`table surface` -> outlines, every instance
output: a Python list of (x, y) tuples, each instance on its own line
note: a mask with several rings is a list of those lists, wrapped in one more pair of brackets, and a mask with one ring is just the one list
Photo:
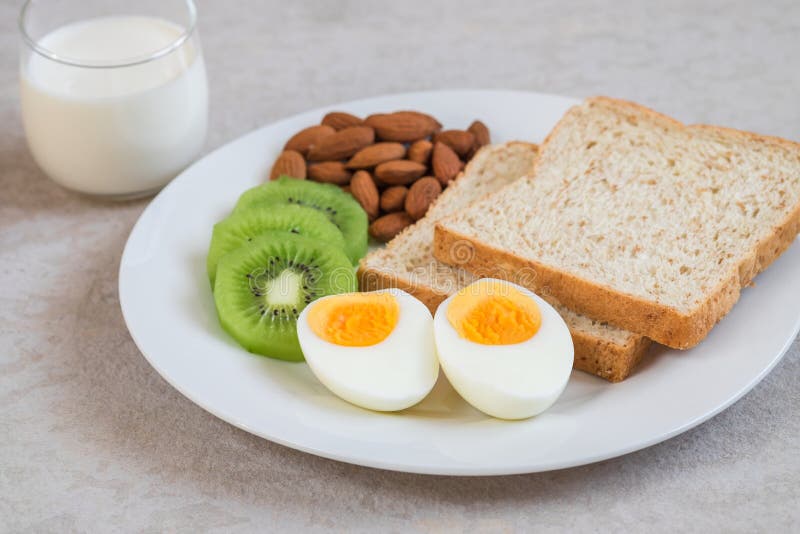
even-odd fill
[[(26, 148), (18, 111), (16, 12), (21, 2), (2, 0), (0, 7), (0, 436), (0, 531), (252, 531), (260, 529), (423, 531), (501, 530), (574, 531), (634, 530), (744, 531), (798, 528), (800, 493), (800, 343), (796, 340), (784, 359), (764, 381), (727, 411), (689, 432), (649, 449), (589, 466), (541, 474), (488, 478), (447, 478), (384, 472), (317, 458), (256, 438), (211, 416), (173, 390), (144, 360), (125, 329), (117, 297), (117, 272), (124, 241), (147, 201), (112, 203), (91, 200), (59, 189), (38, 170)], [(317, 106), (386, 93), (439, 88), (508, 88), (579, 96), (606, 94), (636, 100), (687, 122), (720, 124), (800, 140), (800, 3), (793, 0), (766, 3), (674, 1), (648, 2), (624, 1), (582, 5), (551, 0), (536, 2), (401, 2), (219, 2), (199, 1), (200, 27), (210, 79), (212, 109), (207, 151), (263, 124)]]

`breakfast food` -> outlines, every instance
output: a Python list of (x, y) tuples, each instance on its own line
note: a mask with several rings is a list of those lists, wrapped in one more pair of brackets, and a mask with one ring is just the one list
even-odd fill
[(375, 220), (369, 227), (370, 234), (380, 241), (388, 241), (398, 234), (404, 229), (413, 224), (414, 220), (405, 211), (398, 211), (383, 216)]
[(458, 264), (479, 275), (515, 280), (520, 271), (534, 274), (519, 283), (535, 291), (545, 291), (574, 310), (643, 335), (671, 347), (685, 349), (698, 344), (737, 301), (741, 290), (791, 244), (800, 230), (800, 144), (718, 127), (685, 125), (636, 104), (599, 96), (569, 110), (545, 141), (531, 175), (437, 224), (434, 255), (443, 262)]
[(284, 150), (273, 165), (271, 172), (270, 179), (274, 180), (282, 176), (288, 176), (300, 179), (306, 179), (308, 170), (305, 159), (301, 153), (295, 150)]
[(347, 185), (350, 181), (352, 174), (344, 165), (342, 162), (330, 161), (310, 164), (307, 171), (308, 177), (315, 181), (325, 183), (340, 185)]
[(431, 177), (427, 177), (419, 180), (410, 187), (404, 201), (404, 205), (405, 211), (412, 219), (417, 220), (423, 217), (427, 212), (429, 207), (442, 191), (442, 187), (436, 179)]
[(284, 360), (300, 361), (304, 358), (297, 338), (296, 321), (305, 306), (321, 296), (353, 291), (358, 289), (353, 266), (366, 250), (367, 216), (353, 198), (334, 186), (283, 177), (247, 191), (241, 196), (232, 214), (215, 225), (207, 258), (207, 269), (220, 322), (224, 329), (248, 351)]
[(327, 243), (341, 250), (345, 248), (344, 238), (339, 230), (322, 212), (308, 207), (287, 204), (273, 206), (268, 209), (256, 209), (246, 210), (233, 214), (214, 226), (207, 259), (207, 272), (213, 289), (217, 265), (222, 256), (253, 240), (264, 232), (276, 230), (307, 236)]
[(218, 263), (214, 288), (215, 303), (221, 325), (239, 343), (250, 352), (286, 360), (299, 361), (304, 358), (297, 337), (296, 325), (298, 316), (308, 304), (322, 296), (355, 291), (357, 287), (356, 277), (349, 258), (340, 250), (325, 242), (289, 232), (266, 232), (242, 246), (222, 256)]
[(344, 236), (346, 253), (354, 264), (367, 252), (367, 217), (364, 211), (352, 197), (335, 186), (285, 177), (281, 178), (253, 188), (242, 194), (234, 209), (234, 215), (253, 208), (262, 209), (271, 209), (270, 206), (292, 204), (308, 207), (320, 211), (337, 226)]
[(386, 141), (405, 142), (411, 143), (430, 136), (441, 129), (442, 125), (436, 119), (429, 115), (415, 111), (399, 111), (392, 113), (382, 113), (371, 115), (365, 119), (364, 124), (374, 129), (379, 138)]
[[(305, 128), (290, 138), (286, 143), (284, 147), (284, 151), (296, 151), (305, 157), (311, 146), (319, 143), (324, 138), (333, 134), (337, 131), (329, 125), (322, 124)], [(290, 175), (296, 178), (302, 177)]]
[(427, 169), (425, 165), (415, 162), (407, 160), (398, 160), (394, 161), (390, 161), (379, 164), (375, 169), (374, 173), (375, 177), (379, 183), (390, 185), (409, 185), (424, 175)]
[(399, 185), (386, 188), (380, 196), (380, 207), (384, 212), (391, 213), (401, 210), (405, 204), (405, 199), (408, 192), (408, 188), (402, 185)]
[(359, 151), (347, 162), (346, 167), (350, 169), (368, 169), (390, 161), (400, 160), (406, 156), (406, 148), (404, 144), (393, 142), (381, 142), (366, 147)]
[(490, 144), (490, 133), (488, 128), (482, 121), (475, 121), (468, 127), (468, 131), (473, 134), (475, 140), (474, 149), (476, 149), (484, 146)]
[(330, 112), (323, 117), (321, 124), (332, 127), (334, 130), (338, 131), (346, 128), (363, 124), (363, 120), (356, 116), (345, 112)]
[(569, 378), (573, 363), (573, 346), (569, 330), (558, 312), (543, 300), (528, 290), (505, 281), (493, 279), (481, 279), (463, 288), (445, 300), (437, 309), (434, 320), (434, 334), (439, 361), (449, 381), (462, 397), (474, 407), (491, 416), (506, 419), (521, 419), (537, 415), (550, 407), (561, 394)]
[(393, 411), (405, 409), (421, 401), (432, 389), (437, 379), (439, 367), (434, 344), (431, 314), (421, 302), (398, 288), (376, 292), (344, 294), (320, 298), (305, 308), (301, 314), (297, 326), (298, 338), (307, 362), (315, 375), (332, 392), (348, 402), (369, 409), (381, 411)]
[(362, 207), (371, 221), (377, 218), (380, 212), (380, 193), (374, 181), (368, 172), (363, 170), (355, 171), (349, 186), (350, 193)]
[[(415, 220), (421, 218), (440, 191), (448, 185), (480, 148), (490, 142), (489, 130), (483, 122), (475, 121), (465, 130), (448, 129), (442, 132), (442, 125), (432, 116), (416, 111), (372, 114), (364, 119), (345, 112), (330, 112), (324, 116), (320, 125), (308, 127), (291, 137), (274, 163), (270, 173), (270, 181), (285, 176), (336, 185), (354, 197), (367, 214), (370, 222), (376, 222), (387, 215), (405, 211), (407, 216), (395, 215), (369, 227), (369, 233), (375, 240), (386, 242)], [(431, 185), (432, 181), (438, 181), (438, 188)], [(406, 203), (406, 193), (413, 192)]]
[(374, 143), (375, 139), (375, 132), (371, 127), (365, 126), (355, 126), (343, 129), (331, 135), (323, 137), (316, 143), (311, 145), (308, 150), (306, 156), (309, 161), (325, 161), (340, 160), (349, 158), (357, 153), (362, 149)]
[[(528, 172), (536, 156), (536, 146), (528, 143), (511, 142), (485, 147), (479, 151), (460, 176), (436, 199), (426, 215), (388, 243), (386, 247), (369, 253), (360, 263), (358, 274), (362, 291), (390, 287), (399, 287), (421, 300), (434, 313), (441, 302), (454, 292), (478, 279), (463, 268), (446, 265), (434, 259), (432, 250), (435, 223), (450, 215), (461, 212), (478, 199), (499, 190)], [(571, 332), (575, 349), (574, 367), (615, 382), (627, 377), (642, 357), (649, 345), (649, 340), (639, 335), (588, 318), (552, 302), (567, 323)]]
[[(435, 386), (440, 365), (455, 390), (473, 407), (493, 417), (516, 420), (535, 416), (553, 405), (563, 391), (574, 367), (614, 382), (627, 378), (650, 345), (650, 336), (673, 347), (685, 348), (699, 342), (736, 301), (740, 289), (787, 247), (800, 230), (800, 144), (723, 129), (684, 125), (634, 104), (596, 97), (569, 111), (541, 147), (519, 142), (489, 146), (489, 130), (477, 120), (465, 130), (445, 130), (433, 116), (407, 111), (361, 117), (336, 111), (291, 138), (272, 168), (269, 182), (243, 194), (231, 216), (215, 226), (207, 265), (221, 324), (246, 350), (292, 361), (306, 360), (319, 381), (343, 400), (374, 411), (398, 411), (419, 403)], [(365, 254), (367, 233), (389, 245), (362, 258), (356, 278), (352, 265)]]
[(435, 142), (432, 153), (432, 166), (434, 175), (444, 188), (458, 175), (458, 173), (463, 169), (464, 165), (454, 150), (449, 146), (442, 142)]

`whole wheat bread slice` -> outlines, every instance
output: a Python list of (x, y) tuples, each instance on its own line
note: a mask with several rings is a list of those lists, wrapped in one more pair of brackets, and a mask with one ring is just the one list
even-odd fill
[[(459, 178), (442, 193), (425, 217), (393, 239), (386, 247), (374, 251), (361, 261), (359, 272), (361, 290), (372, 290), (389, 287), (399, 287), (414, 295), (427, 305), (432, 313), (447, 296), (475, 280), (475, 276), (461, 268), (445, 265), (434, 259), (432, 251), (434, 228), (436, 221), (465, 209), (474, 201), (503, 187), (528, 172), (536, 156), (536, 146), (528, 143), (512, 142), (483, 148), (474, 157)], [(645, 352), (649, 342), (646, 338), (587, 318), (554, 303), (556, 307), (569, 326), (575, 346), (575, 368), (588, 372), (612, 381), (620, 381), (627, 377)]]
[(526, 285), (535, 291), (549, 293), (574, 310), (643, 335), (674, 348), (688, 348), (698, 343), (738, 300), (741, 290), (792, 243), (800, 229), (800, 143), (711, 126), (688, 126), (636, 104), (597, 96), (569, 110), (546, 139), (531, 174), (437, 225), (434, 256), (447, 263), (460, 261), (452, 247), (460, 243), (460, 255), (470, 258), (461, 265), (482, 276), (526, 272)]

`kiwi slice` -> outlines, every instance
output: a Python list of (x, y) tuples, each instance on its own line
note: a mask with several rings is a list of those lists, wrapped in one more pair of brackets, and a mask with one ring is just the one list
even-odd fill
[(221, 257), (218, 263), (214, 291), (215, 304), (221, 325), (237, 342), (250, 352), (284, 360), (302, 361), (303, 357), (297, 337), (296, 321), (303, 308), (317, 298), (327, 295), (357, 291), (357, 284), (354, 268), (343, 251), (321, 241), (289, 232), (274, 231), (265, 233)]
[(355, 199), (335, 185), (319, 183), (282, 176), (278, 179), (251, 189), (242, 194), (234, 209), (235, 213), (261, 206), (273, 204), (295, 204), (313, 208), (325, 214), (342, 232), (345, 242), (345, 252), (354, 265), (365, 255), (367, 248), (367, 215)]
[(317, 210), (301, 205), (273, 205), (268, 209), (259, 209), (245, 210), (232, 215), (215, 225), (207, 258), (207, 269), (210, 281), (213, 289), (218, 260), (225, 254), (243, 245), (266, 231), (277, 230), (290, 232), (323, 241), (343, 251), (345, 245), (344, 238), (340, 231), (327, 217)]

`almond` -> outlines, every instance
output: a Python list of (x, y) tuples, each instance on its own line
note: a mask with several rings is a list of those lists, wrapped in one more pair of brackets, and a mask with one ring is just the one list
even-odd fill
[(378, 138), (384, 141), (413, 142), (427, 137), (441, 129), (441, 124), (431, 116), (423, 113), (412, 111), (401, 111), (388, 114), (374, 114), (365, 119), (365, 124), (374, 128)]
[(342, 162), (334, 161), (313, 164), (308, 167), (308, 177), (315, 181), (340, 185), (346, 185), (349, 181), (351, 177), (350, 171), (346, 169)]
[(403, 210), (408, 190), (405, 186), (393, 186), (386, 189), (380, 196), (380, 208), (385, 212), (393, 212)]
[(382, 190), (390, 186), (389, 185), (389, 184), (384, 183), (373, 174), (372, 175), (373, 180), (380, 191), (381, 190)]
[(425, 139), (423, 139), (412, 143), (408, 149), (407, 156), (408, 160), (414, 161), (423, 165), (427, 165), (429, 161), (433, 146), (431, 142)]
[(332, 127), (323, 125), (319, 125), (306, 128), (302, 130), (289, 139), (284, 147), (284, 150), (295, 150), (305, 156), (310, 146), (317, 143), (325, 137), (335, 134), (336, 132)]
[(311, 161), (319, 161), (338, 160), (350, 157), (363, 148), (373, 143), (375, 136), (374, 130), (369, 127), (357, 126), (344, 129), (333, 134), (324, 137), (310, 147), (307, 154), (307, 158)]
[(301, 179), (306, 179), (306, 164), (304, 158), (298, 151), (292, 150), (285, 150), (278, 157), (272, 167), (270, 175), (270, 180), (274, 180), (283, 175)]
[(362, 149), (355, 154), (346, 165), (347, 168), (356, 169), (370, 168), (385, 162), (404, 158), (406, 154), (406, 149), (404, 145), (400, 143), (388, 142), (383, 142), (368, 146)]
[(412, 219), (417, 220), (423, 217), (428, 210), (431, 204), (442, 192), (442, 186), (436, 178), (432, 177), (424, 177), (416, 181), (410, 188), (404, 202), (405, 211)]
[(330, 112), (323, 117), (321, 124), (324, 125), (329, 126), (338, 131), (349, 127), (358, 126), (363, 124), (363, 120), (357, 116), (344, 112)]
[(372, 178), (368, 172), (363, 170), (358, 170), (353, 176), (350, 183), (350, 192), (367, 214), (370, 220), (374, 220), (379, 214), (379, 192)]
[(449, 146), (458, 156), (464, 158), (472, 148), (475, 142), (475, 137), (471, 132), (462, 130), (446, 130), (435, 135), (433, 139), (434, 142), (441, 142)]
[(447, 145), (438, 141), (434, 146), (432, 158), (432, 168), (435, 176), (444, 188), (458, 175), (464, 165), (453, 150)]
[(412, 182), (423, 175), (427, 169), (424, 165), (412, 161), (404, 160), (395, 160), (378, 165), (375, 170), (375, 177), (385, 184), (394, 185), (404, 185)]
[(374, 238), (382, 242), (387, 242), (397, 235), (404, 229), (409, 226), (414, 222), (408, 214), (402, 211), (385, 215), (375, 220), (369, 227), (369, 234)]
[(478, 120), (476, 120), (468, 127), (468, 131), (472, 133), (474, 137), (475, 143), (475, 148), (477, 149), (491, 143), (490, 136), (488, 127), (482, 122)]

